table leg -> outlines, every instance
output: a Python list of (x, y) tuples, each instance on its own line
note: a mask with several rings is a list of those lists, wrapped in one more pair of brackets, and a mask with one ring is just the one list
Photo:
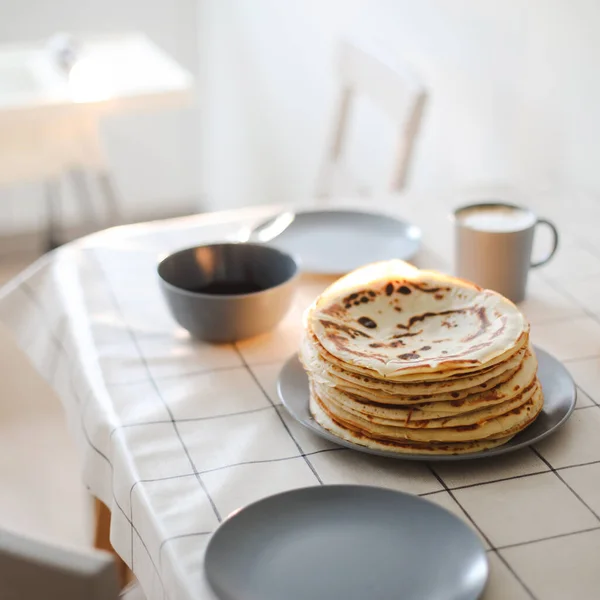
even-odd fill
[(120, 219), (120, 214), (119, 203), (113, 180), (108, 170), (103, 170), (98, 175), (98, 179), (102, 194), (104, 199), (108, 222), (107, 225), (112, 227), (118, 224)]
[(95, 498), (95, 524), (94, 547), (97, 549), (109, 552), (114, 556), (115, 562), (117, 568), (119, 581), (121, 588), (124, 588), (133, 578), (133, 574), (113, 548), (110, 543), (110, 527), (111, 515), (109, 509), (99, 500)]
[(46, 204), (46, 220), (47, 224), (46, 233), (46, 244), (45, 251), (49, 251), (53, 250), (61, 245), (59, 231), (61, 216), (60, 180), (56, 179), (48, 179), (44, 185), (44, 189)]
[(71, 180), (76, 197), (79, 204), (79, 209), (83, 214), (83, 220), (85, 228), (95, 230), (99, 228), (99, 220), (97, 217), (92, 196), (91, 195), (86, 172), (80, 168), (73, 168), (70, 172)]

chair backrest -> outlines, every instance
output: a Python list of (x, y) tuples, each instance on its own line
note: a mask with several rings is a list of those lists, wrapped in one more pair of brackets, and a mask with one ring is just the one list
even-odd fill
[(349, 126), (353, 98), (357, 95), (364, 95), (393, 121), (397, 132), (396, 151), (386, 191), (394, 193), (401, 190), (406, 182), (410, 156), (419, 127), (426, 99), (426, 90), (416, 76), (406, 67), (354, 43), (345, 40), (340, 43), (338, 61), (338, 76), (340, 84), (339, 100), (329, 147), (319, 177), (317, 188), (317, 197), (328, 197), (335, 193), (332, 188), (338, 173)]
[(85, 553), (72, 551), (18, 535), (4, 530), (0, 530), (0, 599), (8, 600), (116, 600), (119, 596), (116, 567), (113, 558), (107, 553), (94, 551)]

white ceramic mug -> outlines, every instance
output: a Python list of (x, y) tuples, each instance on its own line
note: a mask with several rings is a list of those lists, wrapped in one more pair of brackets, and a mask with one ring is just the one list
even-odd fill
[[(549, 261), (558, 247), (558, 232), (554, 224), (546, 219), (539, 218), (529, 209), (510, 203), (491, 201), (464, 206), (454, 210), (455, 234), (455, 271), (457, 276), (471, 281), (485, 288), (495, 290), (514, 302), (519, 302), (525, 299), (527, 281), (529, 269), (537, 267)], [(535, 229), (539, 224), (549, 227), (553, 235), (553, 243), (549, 254), (542, 261), (532, 262), (531, 255)]]

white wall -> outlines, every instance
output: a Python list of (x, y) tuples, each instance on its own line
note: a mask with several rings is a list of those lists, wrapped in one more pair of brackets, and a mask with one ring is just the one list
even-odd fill
[[(600, 191), (600, 170), (595, 165), (600, 152), (600, 79), (596, 74), (600, 48), (600, 4), (594, 0), (386, 0), (252, 0), (201, 0), (199, 5), (200, 51), (204, 93), (202, 139), (205, 190), (213, 207), (302, 199), (311, 196), (318, 162), (322, 151), (335, 90), (331, 79), (335, 43), (341, 34), (350, 34), (373, 39), (408, 62), (420, 73), (431, 94), (415, 158), (410, 186), (421, 189), (460, 189), (497, 184), (533, 189)], [(382, 156), (390, 132), (384, 121), (371, 116), (363, 123), (356, 166), (375, 156)]]
[[(184, 210), (197, 201), (200, 192), (198, 127), (197, 106), (184, 110), (122, 115), (105, 120), (102, 131), (108, 155), (122, 201), (124, 217), (128, 219)], [(143, 32), (194, 74), (198, 68), (196, 0), (0, 0), (0, 43), (43, 39), (58, 31), (101, 34), (137, 30)], [(0, 234), (34, 228), (43, 222), (44, 208), (40, 186), (35, 183), (0, 189)]]
[[(197, 107), (189, 111), (122, 116), (105, 124), (105, 139), (127, 218), (188, 207), (188, 200), (206, 195), (212, 208), (310, 198), (335, 95), (332, 67), (336, 40), (345, 33), (373, 39), (413, 65), (426, 83), (431, 94), (409, 184), (414, 188), (460, 188), (497, 183), (536, 188), (600, 190), (600, 170), (595, 167), (600, 144), (600, 79), (596, 75), (596, 61), (600, 54), (600, 3), (592, 0), (337, 0), (0, 0), (0, 42), (42, 38), (57, 30), (103, 33), (139, 28), (199, 77)], [(367, 175), (379, 174), (377, 165), (390, 143), (391, 131), (385, 119), (361, 105), (355, 136), (359, 141), (351, 163)], [(44, 219), (39, 186), (28, 185), (0, 191), (0, 233), (35, 226)]]

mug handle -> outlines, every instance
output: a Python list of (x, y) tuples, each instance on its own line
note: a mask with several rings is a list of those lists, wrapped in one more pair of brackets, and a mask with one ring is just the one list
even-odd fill
[(548, 226), (551, 230), (553, 235), (553, 246), (550, 252), (547, 257), (541, 260), (536, 262), (532, 262), (530, 266), (533, 268), (535, 268), (545, 264), (550, 260), (555, 253), (558, 247), (559, 240), (559, 236), (558, 231), (554, 224), (550, 221), (546, 219), (541, 218), (536, 221), (536, 227), (541, 224)]

